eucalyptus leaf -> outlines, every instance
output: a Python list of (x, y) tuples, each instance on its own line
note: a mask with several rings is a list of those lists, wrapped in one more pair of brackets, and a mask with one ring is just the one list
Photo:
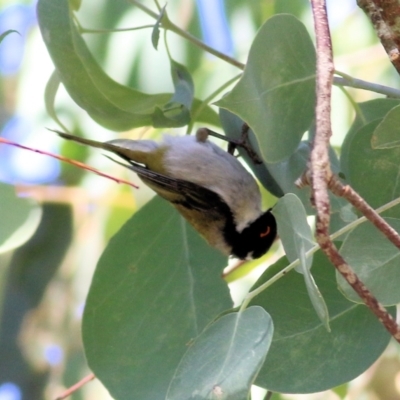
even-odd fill
[[(38, 19), (43, 38), (61, 80), (72, 99), (81, 107), (98, 123), (107, 128), (119, 131), (147, 125), (152, 125), (159, 112), (172, 99), (172, 94), (165, 93), (150, 95), (120, 84), (109, 77), (100, 67), (88, 48), (76, 27), (69, 7), (68, 0), (60, 0), (56, 2), (49, 0), (39, 0), (37, 8)], [(163, 115), (166, 122), (163, 126), (181, 126), (187, 123), (189, 113), (185, 111), (184, 118), (169, 118), (168, 114)], [(206, 109), (197, 117), (201, 121), (207, 120), (212, 111)]]
[[(374, 226), (371, 223), (367, 222), (358, 226), (348, 235), (341, 248), (341, 253), (360, 279), (383, 305), (394, 305), (400, 303), (400, 251)], [(337, 273), (337, 279), (340, 288), (348, 299), (355, 302), (362, 303), (359, 297), (339, 273)], [(385, 220), (398, 232), (400, 232), (400, 219), (386, 218)]]
[(316, 245), (310, 226), (308, 225), (306, 212), (300, 200), (293, 194), (289, 193), (282, 197), (274, 207), (273, 213), (277, 220), (278, 234), (281, 239), (286, 255), (291, 263), (298, 259), (301, 265), (295, 268), (297, 272), (303, 274), (306, 287), (312, 304), (318, 316), (323, 323), (326, 329), (330, 332), (329, 321), (329, 313), (325, 302), (315, 282), (310, 270), (313, 260), (313, 256), (306, 257), (306, 253)]
[(357, 114), (355, 119), (348, 133), (347, 133), (340, 152), (340, 168), (346, 179), (349, 174), (349, 163), (351, 156), (349, 152), (352, 147), (352, 142), (358, 131), (360, 129), (365, 125), (375, 120), (382, 120), (385, 116), (392, 109), (400, 104), (400, 100), (392, 99), (376, 99), (357, 104), (361, 114)]
[(55, 100), (58, 89), (61, 82), (58, 75), (57, 71), (55, 70), (50, 77), (47, 83), (45, 90), (45, 96), (44, 94), (46, 110), (49, 115), (64, 131), (68, 132), (68, 130), (62, 123), (58, 117), (55, 108)]
[(246, 121), (255, 133), (263, 157), (267, 162), (274, 163), (289, 157), (297, 148), (304, 133), (310, 126), (314, 116), (315, 94), (315, 51), (310, 37), (305, 27), (299, 20), (292, 16), (283, 14), (274, 16), (265, 22), (258, 32), (252, 44), (243, 76), (230, 93), (216, 103), (219, 107), (226, 108)]
[[(254, 383), (275, 392), (286, 393), (310, 393), (326, 390), (352, 380), (372, 365), (385, 349), (391, 337), (374, 315), (367, 307), (349, 301), (338, 291), (334, 269), (323, 253), (319, 250), (314, 256), (312, 269), (314, 279), (329, 308), (331, 333), (327, 331), (311, 305), (308, 293), (301, 275), (294, 272), (290, 272), (265, 290), (254, 299), (250, 304), (262, 306), (271, 316), (274, 323), (274, 334), (272, 343), (265, 362)], [(282, 258), (267, 270), (255, 285), (257, 287), (273, 277), (288, 264), (287, 258)], [(388, 310), (394, 316), (396, 312), (394, 306)]]
[(323, 324), (325, 328), (328, 332), (331, 332), (330, 323), (329, 311), (325, 301), (312, 275), (311, 270), (307, 267), (307, 263), (305, 251), (303, 247), (300, 252), (300, 263), (301, 271), (304, 277), (306, 288), (312, 304), (317, 315), (320, 320)]
[(130, 398), (160, 400), (165, 398), (169, 384), (188, 345), (219, 314), (232, 306), (228, 289), (220, 274), (226, 265), (226, 258), (206, 243), (183, 219), (172, 206), (162, 199), (156, 197), (131, 218), (110, 241), (100, 259), (90, 288), (83, 319), (83, 338), (88, 364), (116, 400)]
[(42, 209), (37, 203), (30, 199), (17, 197), (15, 193), (15, 187), (11, 185), (0, 183), (0, 197), (1, 201), (0, 214), (0, 254), (10, 251), (20, 246), (28, 240), (35, 232), (40, 222), (42, 214)]
[(376, 128), (372, 136), (371, 142), (372, 148), (377, 149), (383, 149), (396, 147), (400, 147), (400, 131), (399, 127), (400, 117), (400, 105), (390, 110)]
[(243, 400), (248, 398), (251, 385), (263, 363), (271, 342), (273, 333), (273, 324), (269, 315), (260, 307), (251, 307), (242, 312), (236, 312), (225, 315), (209, 326), (191, 345), (179, 365), (171, 382), (166, 399), (168, 400), (213, 399)]
[(165, 13), (165, 11), (167, 4), (165, 4), (162, 8), (157, 19), (152, 31), (151, 39), (154, 49), (156, 50), (158, 49), (158, 45), (160, 34), (160, 25), (163, 17)]
[(311, 229), (307, 221), (307, 216), (304, 208), (301, 202), (296, 195), (290, 193), (279, 199), (272, 212), (277, 220), (278, 234), (282, 242), (286, 255), (290, 262), (292, 262), (298, 259), (303, 263), (304, 262), (303, 268), (298, 268), (296, 269), (299, 273), (311, 268), (312, 262), (312, 255), (306, 259), (302, 257), (309, 250), (315, 246), (315, 243)]
[[(399, 173), (400, 147), (376, 150), (371, 147), (371, 139), (374, 132), (381, 120), (377, 119), (361, 127), (353, 136), (351, 142), (348, 144), (346, 166), (348, 169), (346, 176), (348, 182), (367, 202), (372, 208), (377, 208), (400, 196)], [(399, 210), (395, 208), (386, 213), (390, 216), (400, 217)]]
[(153, 126), (158, 127), (169, 126), (173, 126), (177, 123), (184, 125), (188, 124), (190, 120), (190, 109), (191, 109), (194, 97), (194, 84), (191, 76), (188, 70), (182, 65), (171, 59), (170, 61), (171, 65), (171, 74), (174, 86), (175, 92), (172, 98), (162, 109), (158, 109), (153, 120)]

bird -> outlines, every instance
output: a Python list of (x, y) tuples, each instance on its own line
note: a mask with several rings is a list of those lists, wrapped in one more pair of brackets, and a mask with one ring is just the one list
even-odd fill
[(175, 136), (164, 134), (161, 141), (145, 140), (117, 139), (105, 142), (92, 140), (55, 130), (60, 137), (93, 147), (103, 149), (120, 157), (125, 163), (113, 160), (135, 172), (143, 182), (163, 198), (170, 202), (185, 219), (191, 224), (210, 245), (226, 255), (245, 260), (257, 259), (265, 254), (271, 247), (277, 235), (277, 224), (271, 209), (261, 211), (261, 194), (256, 181), (235, 156), (219, 147), (208, 138), (210, 130), (200, 127), (195, 135)]

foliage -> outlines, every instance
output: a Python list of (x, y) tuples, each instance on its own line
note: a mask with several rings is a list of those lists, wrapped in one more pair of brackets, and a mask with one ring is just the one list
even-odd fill
[[(223, 130), (228, 138), (239, 139), (244, 120), (250, 127), (249, 141), (264, 163), (256, 164), (244, 149), (237, 150), (263, 186), (270, 191), (269, 200), (278, 223), (279, 234), (286, 255), (273, 261), (270, 253), (263, 260), (271, 264), (254, 284), (239, 307), (234, 308), (228, 288), (221, 275), (228, 260), (204, 242), (171, 206), (159, 198), (153, 199), (123, 224), (108, 242), (98, 262), (86, 301), (82, 327), (83, 342), (88, 365), (115, 399), (249, 399), (252, 383), (278, 393), (310, 393), (330, 389), (354, 379), (376, 361), (389, 343), (391, 337), (340, 276), (336, 276), (333, 268), (315, 243), (309, 222), (315, 211), (311, 205), (309, 189), (300, 189), (293, 183), (306, 168), (313, 134), (315, 95), (315, 52), (313, 41), (303, 23), (291, 14), (278, 14), (262, 21), (249, 49), (244, 71), (237, 83), (234, 76), (219, 82), (211, 94), (200, 96), (196, 78), (204, 73), (200, 60), (209, 49), (203, 44), (187, 65), (172, 58), (169, 47), (173, 49), (168, 36), (165, 43), (169, 66), (171, 90), (149, 94), (144, 91), (134, 72), (126, 84), (119, 83), (104, 71), (99, 49), (104, 43), (84, 39), (77, 2), (73, 5), (67, 0), (39, 0), (37, 11), (42, 36), (55, 67), (46, 89), (45, 100), (48, 114), (64, 129), (69, 120), (56, 107), (57, 94), (61, 84), (76, 104), (102, 128), (125, 131), (143, 127), (174, 128), (204, 124)], [(356, 116), (340, 148), (330, 149), (332, 169), (351, 185), (376, 209), (400, 197), (398, 181), (399, 140), (397, 126), (399, 100), (381, 98), (354, 104)], [(332, 234), (336, 234), (341, 253), (393, 316), (399, 299), (397, 262), (400, 252), (368, 222), (359, 223), (357, 212), (343, 200), (331, 196)], [(0, 252), (10, 251), (28, 241), (39, 223), (40, 208), (26, 199), (15, 199), (9, 186), (0, 185), (0, 194), (5, 201), (1, 210)], [(153, 30), (148, 32), (148, 47), (161, 48), (164, 29), (184, 37), (192, 47), (200, 44), (170, 21), (168, 6), (155, 12), (138, 2), (132, 1), (131, 7), (152, 17)], [(111, 0), (105, 20), (113, 26), (128, 7), (126, 3)], [(400, 232), (399, 207), (390, 207), (384, 215), (391, 226)], [(70, 225), (62, 218), (69, 231), (62, 246), (53, 250), (61, 257), (69, 240)], [(75, 183), (77, 178), (64, 174), (68, 183)], [(227, 56), (236, 68), (241, 64)]]

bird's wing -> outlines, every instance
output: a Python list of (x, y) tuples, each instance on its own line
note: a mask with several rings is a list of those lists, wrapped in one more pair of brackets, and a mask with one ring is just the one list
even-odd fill
[(205, 212), (210, 212), (214, 211), (225, 216), (232, 214), (229, 208), (217, 193), (199, 185), (188, 181), (174, 178), (150, 170), (144, 166), (126, 158), (122, 154), (117, 154), (124, 159), (130, 164), (125, 164), (111, 158), (111, 160), (133, 171), (147, 184), (163, 197), (175, 204), (183, 206), (187, 208)]

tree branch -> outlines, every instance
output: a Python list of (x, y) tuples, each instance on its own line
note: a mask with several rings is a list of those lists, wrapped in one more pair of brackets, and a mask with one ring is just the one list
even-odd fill
[(366, 13), (374, 27), (379, 38), (388, 55), (390, 60), (400, 75), (400, 37), (399, 14), (399, 5), (398, 0), (357, 0), (357, 4)]
[(317, 210), (316, 233), (316, 238), (321, 248), (341, 274), (396, 340), (400, 343), (400, 329), (392, 317), (360, 280), (341, 255), (329, 236), (330, 210), (330, 205), (328, 193), (328, 183), (334, 181), (329, 159), (328, 148), (331, 135), (331, 122), (330, 118), (331, 108), (331, 93), (334, 69), (331, 40), (328, 23), (325, 0), (311, 0), (316, 37), (317, 51), (316, 116), (316, 131), (310, 158), (310, 172), (305, 175), (311, 179), (313, 202)]

